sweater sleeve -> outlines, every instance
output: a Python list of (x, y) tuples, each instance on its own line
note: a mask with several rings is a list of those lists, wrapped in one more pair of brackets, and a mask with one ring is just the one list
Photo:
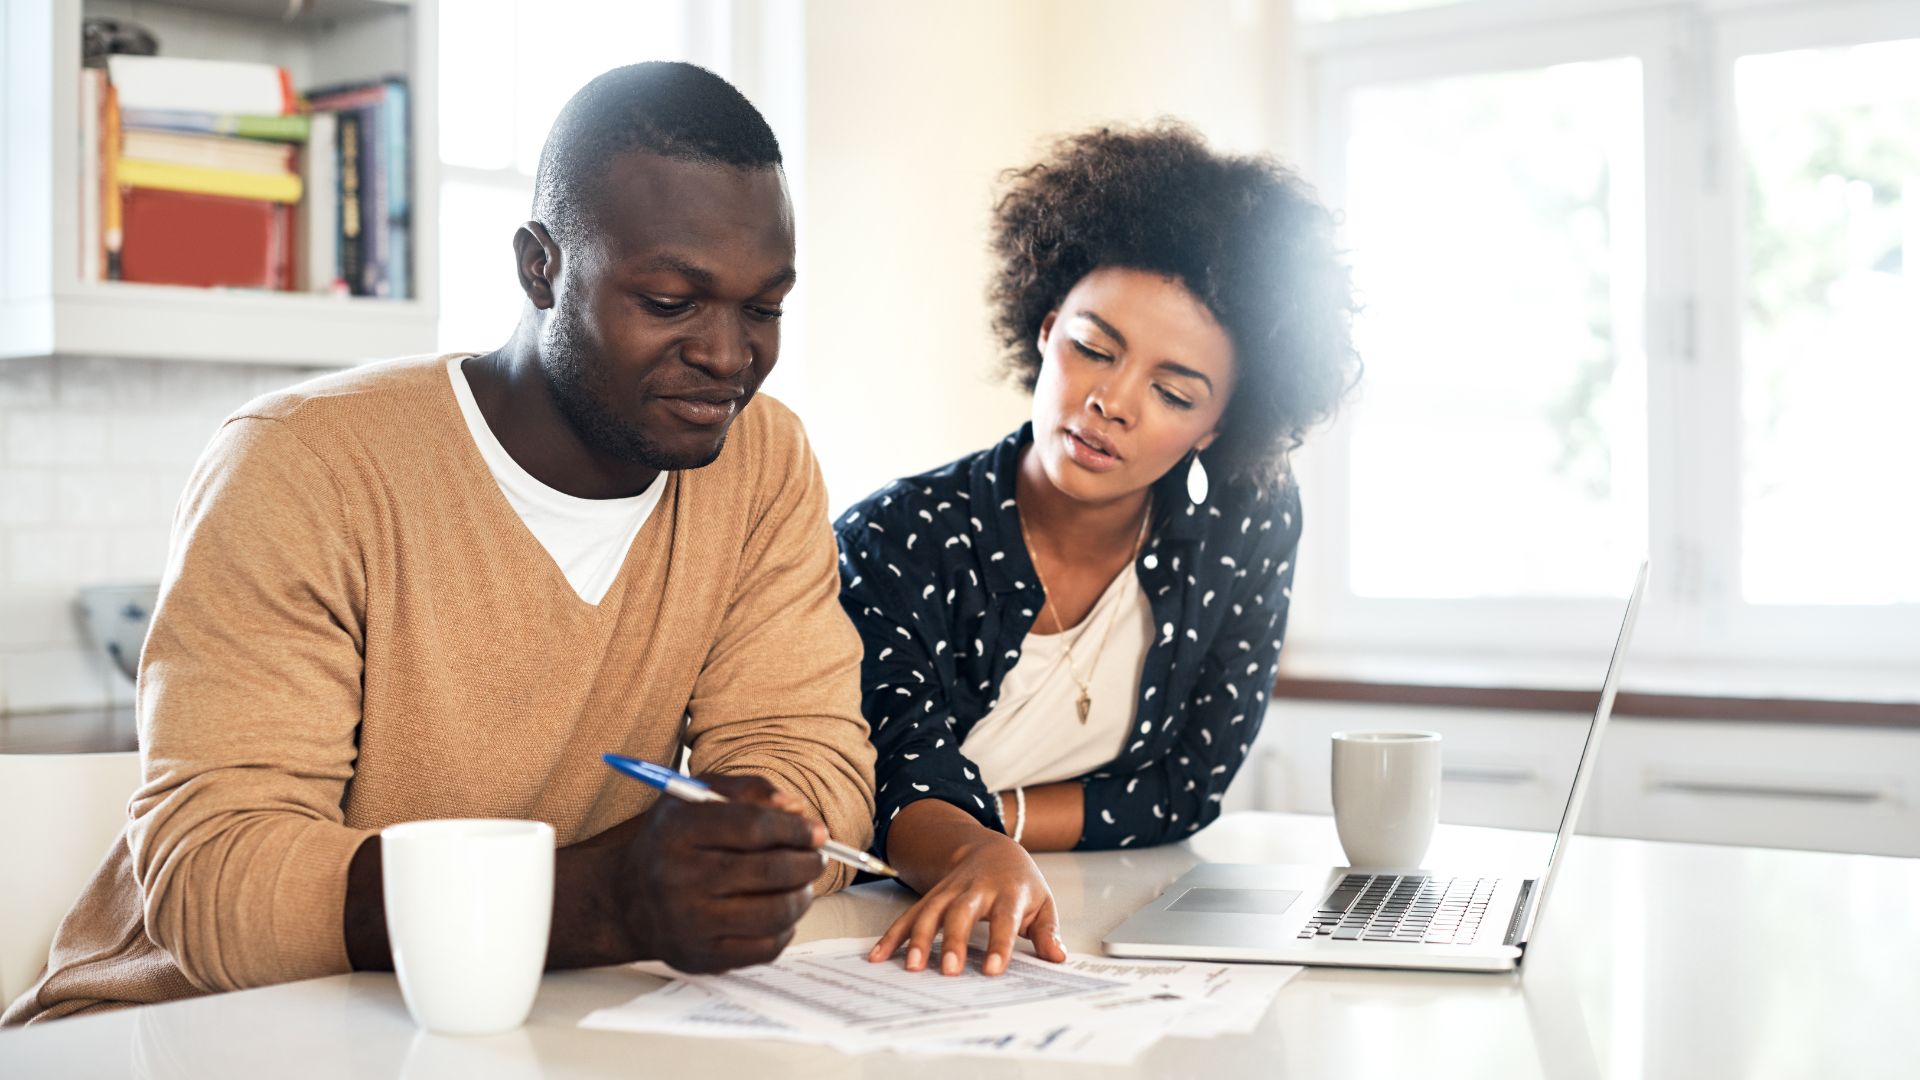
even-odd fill
[[(688, 706), (693, 771), (757, 774), (808, 802), (835, 839), (862, 849), (868, 844), (873, 820), (873, 752), (859, 708), (859, 640), (838, 607), (835, 549), (820, 469), (795, 420), (781, 410), (787, 422), (778, 426), (760, 481), (769, 495), (748, 535), (735, 591)], [(822, 894), (849, 884), (854, 873), (841, 863), (830, 861), (814, 888)], [(772, 401), (760, 401), (753, 407), (772, 408)]]
[(1182, 839), (1218, 818), (1224, 793), (1247, 757), (1263, 720), (1266, 695), (1275, 680), (1288, 609), (1301, 520), (1297, 497), (1289, 486), (1274, 516), (1273, 527), (1239, 557), (1249, 564), (1236, 567), (1233, 556), (1221, 557), (1238, 585), (1229, 596), (1230, 611), (1204, 655), (1201, 673), (1189, 698), (1181, 703), (1178, 736), (1165, 755), (1128, 774), (1096, 774), (1084, 780), (1084, 827), (1077, 848), (1082, 850), (1153, 845)]
[[(864, 708), (876, 752), (877, 812), (873, 850), (884, 859), (892, 820), (904, 806), (921, 799), (938, 799), (954, 805), (991, 830), (1004, 829), (976, 767), (962, 755), (946, 688), (955, 674), (954, 651), (965, 646), (948, 641), (947, 619), (938, 584), (928, 576), (927, 559), (913, 555), (904, 539), (888, 532), (888, 524), (854, 511), (841, 524), (841, 602), (859, 633), (866, 654), (861, 669)], [(907, 531), (909, 525), (896, 522), (895, 533)]]
[(176, 513), (169, 565), (142, 659), (137, 698), (145, 780), (132, 801), (128, 841), (147, 934), (201, 991), (232, 990), (348, 971), (342, 921), (348, 863), (367, 833), (345, 827), (341, 799), (354, 770), (361, 701), (365, 576), (341, 492), (327, 466), (277, 420), (241, 417), (227, 422), (200, 461)]

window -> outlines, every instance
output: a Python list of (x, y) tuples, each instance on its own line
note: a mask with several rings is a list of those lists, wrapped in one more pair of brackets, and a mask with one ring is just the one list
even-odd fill
[[(1734, 59), (1734, 106), (1740, 134), (1741, 244), (1739, 254), (1742, 451), (1741, 594), (1750, 604), (1920, 604), (1920, 502), (1889, 488), (1900, 463), (1920, 459), (1906, 433), (1920, 390), (1920, 127), (1920, 39), (1749, 54)], [(1835, 557), (1808, 559), (1822, 549)]]
[[(1361, 254), (1355, 279), (1370, 307), (1357, 326), (1361, 355), (1369, 359), (1370, 392), (1352, 427), (1352, 589), (1365, 597), (1604, 596), (1618, 588), (1606, 568), (1630, 564), (1644, 542), (1643, 388), (1641, 243), (1643, 225), (1639, 63), (1629, 58), (1364, 87), (1353, 94), (1345, 166), (1349, 243)], [(1512, 546), (1485, 543), (1486, 532), (1507, 538)], [(1443, 526), (1460, 520), (1480, 523), (1471, 530)]]
[(1355, 332), (1368, 371), (1357, 400), (1301, 456), (1310, 529), (1295, 634), (1310, 647), (1549, 655), (1590, 646), (1611, 628), (1640, 551), (1651, 552), (1656, 572), (1636, 651), (1677, 659), (1910, 663), (1920, 637), (1920, 502), (1904, 492), (1911, 451), (1904, 424), (1920, 387), (1920, 82), (1920, 6), (1876, 0), (1676, 0), (1666, 5), (1607, 0), (1303, 1), (1304, 27), (1313, 174), (1341, 214), (1363, 307)]

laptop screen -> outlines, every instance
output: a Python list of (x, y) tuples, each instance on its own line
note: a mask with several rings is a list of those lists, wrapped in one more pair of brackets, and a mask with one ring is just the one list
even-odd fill
[(1544, 908), (1560, 862), (1559, 856), (1571, 839), (1587, 787), (1596, 763), (1601, 736), (1610, 716), (1623, 669), (1623, 664), (1649, 575), (1649, 560), (1643, 559), (1618, 633), (1597, 707), (1584, 743), (1565, 811), (1548, 858), (1547, 868), (1541, 880), (1529, 921), (1519, 940), (1528, 940)]

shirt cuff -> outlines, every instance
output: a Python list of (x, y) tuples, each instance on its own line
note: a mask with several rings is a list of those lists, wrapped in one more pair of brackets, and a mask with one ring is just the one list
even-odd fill
[(935, 778), (917, 779), (903, 775), (891, 781), (889, 790), (880, 796), (878, 817), (875, 824), (872, 852), (884, 859), (893, 816), (906, 806), (927, 799), (939, 800), (960, 809), (991, 831), (1004, 832), (1003, 824), (995, 811), (991, 797), (977, 781), (971, 784)]
[(349, 864), (362, 844), (379, 830), (355, 830), (329, 824), (316, 824), (295, 836), (282, 863), (275, 887), (272, 914), (276, 963), (279, 969), (274, 982), (285, 982), (350, 972), (351, 966), (345, 941), (344, 914)]

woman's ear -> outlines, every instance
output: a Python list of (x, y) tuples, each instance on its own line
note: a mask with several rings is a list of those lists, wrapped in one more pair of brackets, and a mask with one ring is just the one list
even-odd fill
[(1205, 434), (1195, 443), (1194, 450), (1197, 452), (1203, 452), (1211, 446), (1217, 438), (1220, 430), (1216, 427)]
[(1044, 355), (1047, 349), (1049, 339), (1057, 317), (1058, 311), (1056, 309), (1051, 311), (1044, 317), (1039, 329), (1036, 345), (1038, 352)]

